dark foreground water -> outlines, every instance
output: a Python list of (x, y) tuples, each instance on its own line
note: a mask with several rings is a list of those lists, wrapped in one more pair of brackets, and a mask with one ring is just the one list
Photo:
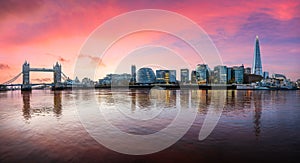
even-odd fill
[[(26, 92), (22, 93), (17, 91), (0, 92), (0, 162), (7, 162), (100, 162), (151, 162), (155, 161), (164, 162), (293, 162), (299, 162), (300, 157), (300, 91), (243, 91), (229, 90), (225, 92), (225, 106), (217, 125), (210, 135), (203, 141), (198, 141), (198, 135), (209, 107), (217, 97), (213, 97), (214, 91), (194, 90), (158, 90), (152, 93), (147, 90), (138, 90), (114, 92), (110, 90), (100, 90), (92, 91), (88, 90), (66, 91), (34, 90), (30, 93)], [(142, 135), (152, 134), (161, 130), (170, 124), (176, 115), (176, 106), (186, 106), (197, 109), (197, 117), (190, 129), (178, 142), (162, 151), (152, 154), (136, 156), (117, 153), (101, 145), (90, 136), (81, 123), (79, 113), (85, 109), (76, 107), (81, 104), (88, 106), (89, 100), (96, 100), (104, 109), (109, 116), (108, 120), (122, 131), (133, 134)], [(136, 124), (132, 121), (118, 116), (109, 109), (116, 104), (123, 107), (122, 113), (129, 116), (142, 115), (145, 121), (150, 123)], [(116, 100), (114, 94), (121, 98), (125, 100)], [(151, 118), (157, 118), (152, 123)]]

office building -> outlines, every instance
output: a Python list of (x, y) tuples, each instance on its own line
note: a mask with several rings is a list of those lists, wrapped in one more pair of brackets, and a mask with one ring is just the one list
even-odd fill
[(189, 81), (189, 69), (182, 69), (180, 70), (181, 82), (184, 83), (188, 83)]
[(214, 69), (214, 82), (212, 83), (225, 84), (227, 83), (227, 67), (225, 66), (216, 66)]
[(263, 78), (265, 79), (269, 78), (269, 72), (264, 71), (263, 74)]
[(244, 67), (243, 65), (241, 66), (234, 66), (233, 69), (233, 74), (234, 82), (238, 84), (243, 84), (244, 80)]
[(106, 86), (111, 85), (118, 86), (122, 85), (124, 86), (128, 85), (131, 80), (132, 79), (130, 74), (124, 73), (122, 74), (107, 74), (104, 78), (99, 80), (99, 85), (104, 85)]
[(133, 65), (131, 67), (131, 81), (132, 83), (136, 83), (136, 67), (137, 66)]
[(177, 82), (176, 79), (176, 70), (156, 70), (156, 83), (169, 84), (175, 84)]
[(233, 71), (232, 67), (227, 67), (227, 83), (232, 84), (234, 82), (233, 77)]
[(207, 64), (198, 64), (196, 67), (196, 77), (198, 84), (208, 84), (209, 80), (209, 69)]
[(197, 75), (196, 71), (191, 71), (191, 83), (195, 84), (196, 82), (197, 84), (197, 80), (196, 73)]

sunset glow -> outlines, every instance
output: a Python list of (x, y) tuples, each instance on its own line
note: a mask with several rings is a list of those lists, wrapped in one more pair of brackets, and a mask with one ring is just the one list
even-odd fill
[[(144, 9), (160, 9), (172, 11), (185, 16), (195, 22), (208, 33), (218, 49), (225, 65), (231, 66), (244, 64), (247, 67), (251, 67), (253, 57), (255, 36), (259, 35), (260, 41), (263, 70), (271, 73), (280, 73), (284, 74), (289, 78), (296, 80), (300, 78), (300, 45), (300, 1), (288, 1), (284, 0), (280, 1), (217, 1), (213, 0), (209, 1), (176, 1), (172, 0), (160, 1), (119, 1), (115, 0), (111, 1), (45, 1), (33, 0), (29, 2), (25, 1), (1, 1), (0, 20), (0, 84), (12, 78), (21, 72), (22, 65), (26, 59), (32, 67), (52, 67), (57, 61), (62, 64), (64, 73), (73, 78), (74, 66), (81, 47), (92, 32), (100, 25), (106, 21), (116, 16), (130, 11)], [(52, 81), (52, 73), (32, 73), (31, 78), (31, 82)], [(159, 34), (152, 34), (148, 32), (138, 36), (133, 35), (130, 37), (143, 37), (140, 39), (149, 40), (159, 38)], [(106, 59), (102, 66), (113, 65), (114, 59)], [(129, 37), (122, 40), (133, 46), (134, 42), (128, 42)], [(107, 73), (113, 72), (104, 72), (98, 76), (102, 77)], [(21, 78), (16, 81), (16, 83), (21, 83)], [(130, 72), (130, 66), (129, 68), (123, 72)], [(105, 71), (113, 70), (112, 66)], [(128, 48), (130, 45), (123, 45)]]

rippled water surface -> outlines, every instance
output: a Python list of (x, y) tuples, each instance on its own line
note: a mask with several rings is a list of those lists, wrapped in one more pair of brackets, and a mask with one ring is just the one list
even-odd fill
[[(82, 90), (64, 91), (34, 90), (30, 92), (24, 92), (16, 91), (0, 92), (0, 162), (32, 161), (45, 162), (64, 161), (83, 162), (97, 162), (101, 161), (110, 162), (123, 161), (130, 162), (135, 161), (148, 162), (153, 161), (168, 162), (173, 161), (230, 162), (279, 161), (285, 162), (290, 161), (297, 162), (300, 152), (300, 91), (240, 91), (230, 90), (223, 92), (225, 96), (224, 109), (216, 127), (204, 141), (198, 141), (198, 135), (209, 107), (214, 105), (220, 96), (214, 96), (215, 90), (158, 90), (154, 91), (146, 90), (113, 91), (109, 90)], [(146, 135), (158, 132), (172, 123), (179, 109), (189, 109), (194, 108), (197, 113), (196, 119), (186, 134), (176, 143), (170, 147), (157, 153), (139, 156), (121, 154), (113, 151), (101, 145), (88, 134), (80, 120), (79, 113), (88, 110), (89, 104), (95, 102), (100, 106), (105, 116), (105, 120), (125, 132), (138, 135)], [(86, 106), (86, 108), (77, 106)]]

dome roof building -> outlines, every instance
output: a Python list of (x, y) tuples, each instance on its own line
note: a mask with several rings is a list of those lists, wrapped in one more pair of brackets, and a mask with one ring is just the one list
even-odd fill
[(138, 70), (137, 75), (137, 83), (142, 84), (150, 84), (155, 83), (155, 79), (156, 79), (154, 71), (150, 68), (142, 68)]

